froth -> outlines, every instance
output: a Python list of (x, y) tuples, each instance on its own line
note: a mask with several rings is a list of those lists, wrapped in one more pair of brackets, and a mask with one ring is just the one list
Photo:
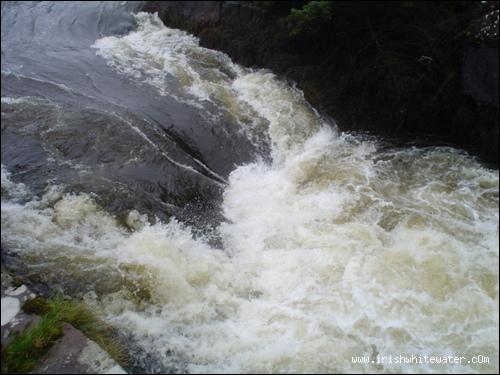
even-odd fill
[[(231, 63), (225, 55), (199, 47), (195, 38), (183, 32), (165, 28), (156, 15), (138, 14), (139, 29), (125, 36), (102, 38), (94, 44), (98, 51), (116, 70), (166, 91), (165, 76), (171, 74), (198, 103), (208, 101), (234, 115), (241, 123), (264, 132), (272, 147), (272, 162), (258, 161), (237, 167), (230, 175), (222, 206), (226, 222), (218, 228), (224, 249), (213, 248), (179, 222), (148, 224), (134, 211), (127, 217), (128, 230), (101, 209), (89, 195), (60, 195), (58, 199), (41, 198), (23, 205), (10, 198), (2, 203), (2, 238), (17, 252), (39, 256), (33, 260), (48, 259), (58, 265), (70, 256), (77, 269), (112, 270), (120, 281), (89, 298), (110, 322), (130, 333), (145, 354), (138, 353), (136, 361), (148, 371), (207, 372), (489, 372), (498, 371), (498, 172), (482, 168), (475, 160), (453, 149), (435, 148), (380, 150), (375, 142), (335, 131), (307, 104), (300, 91), (264, 71), (250, 71)], [(486, 355), (492, 361), (488, 364), (427, 365), (352, 364), (351, 357), (380, 354)], [(9, 179), (2, 168), (2, 191), (21, 189)], [(102, 272), (103, 278), (110, 278), (110, 272)]]
[(156, 88), (161, 95), (169, 95), (182, 102), (193, 105), (203, 110), (206, 103), (211, 104), (210, 110), (206, 111), (209, 117), (216, 117), (222, 113), (231, 117), (255, 142), (258, 147), (269, 139), (274, 145), (273, 156), (277, 159), (292, 151), (318, 128), (322, 121), (318, 115), (303, 98), (302, 92), (279, 80), (271, 73), (264, 70), (255, 71), (238, 66), (225, 54), (198, 46), (198, 39), (181, 30), (166, 28), (156, 14), (140, 13), (136, 14), (139, 29), (123, 37), (107, 37), (97, 40), (93, 46), (112, 68), (118, 72), (138, 81), (144, 82)]

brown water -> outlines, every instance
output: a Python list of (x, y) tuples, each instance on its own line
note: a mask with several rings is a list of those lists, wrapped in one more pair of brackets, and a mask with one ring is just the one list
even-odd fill
[[(246, 69), (231, 62), (225, 54), (201, 48), (194, 36), (165, 27), (156, 16), (143, 13), (132, 16), (123, 4), (62, 5), (45, 3), (2, 6), (2, 17), (27, 33), (26, 46), (39, 44), (39, 63), (32, 58), (33, 51), (2, 45), (2, 243), (9, 251), (11, 262), (57, 290), (83, 298), (130, 339), (135, 370), (155, 372), (498, 372), (498, 171), (489, 170), (463, 152), (450, 148), (391, 148), (376, 140), (339, 132), (306, 103), (300, 91), (266, 71)], [(490, 363), (432, 364), (353, 364), (352, 356), (413, 355), (488, 357)], [(41, 14), (55, 12), (69, 33), (43, 44), (41, 32), (58, 26)], [(85, 13), (98, 27), (75, 32)], [(12, 32), (2, 23), (2, 42), (13, 39)], [(48, 26), (28, 28), (29, 15)]]

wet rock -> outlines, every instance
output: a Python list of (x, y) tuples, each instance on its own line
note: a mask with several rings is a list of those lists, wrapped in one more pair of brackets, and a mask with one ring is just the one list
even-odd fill
[(32, 372), (38, 374), (91, 374), (95, 373), (106, 374), (125, 374), (126, 372), (105, 352), (94, 342), (85, 337), (81, 332), (70, 325), (65, 323), (63, 326), (63, 336), (56, 342), (42, 359)]
[[(498, 167), (498, 142), (489, 138), (498, 132), (498, 38), (491, 46), (478, 48), (466, 43), (465, 30), (477, 14), (479, 6), (471, 2), (437, 5), (408, 2), (334, 2), (332, 22), (317, 28), (316, 32), (290, 36), (286, 18), (292, 7), (301, 8), (303, 2), (235, 2), (206, 2), (202, 1), (170, 2), (150, 1), (143, 10), (158, 13), (163, 22), (170, 27), (183, 29), (198, 36), (202, 46), (223, 51), (239, 64), (271, 69), (276, 73), (295, 81), (309, 102), (317, 109), (335, 119), (341, 130), (368, 130), (375, 134), (418, 138), (434, 136), (435, 145), (455, 145), (479, 156)], [(460, 113), (469, 113), (465, 122), (460, 119)], [(430, 49), (429, 44), (432, 40), (441, 41)], [(455, 39), (447, 36), (458, 35)]]
[[(123, 374), (127, 373), (108, 354), (95, 343), (69, 324), (63, 323), (63, 335), (50, 349), (31, 373), (72, 374), (92, 374), (96, 373), (117, 374)], [(9, 273), (2, 263), (1, 284), (1, 315), (2, 319), (1, 326), (1, 344), (3, 349), (9, 343), (12, 338), (37, 324), (41, 318), (33, 313), (44, 313), (46, 301), (37, 296), (25, 285), (13, 286), (14, 279)]]
[(21, 307), (27, 300), (36, 296), (24, 285), (16, 287), (12, 285), (14, 278), (8, 274), (2, 263), (1, 290), (1, 343), (2, 347), (8, 344), (11, 339), (17, 334), (34, 325), (38, 322), (39, 317), (23, 313)]
[(498, 102), (499, 88), (498, 84), (499, 80), (499, 56), (498, 45), (477, 47), (468, 42), (464, 52), (464, 59), (462, 71), (463, 91), (466, 94), (471, 96), (478, 101), (490, 103), (498, 108)]
[(20, 314), (16, 314), (15, 318), (5, 325), (6, 326), (2, 325), (1, 332), (1, 343), (3, 347), (9, 343), (16, 335), (20, 334), (27, 329), (34, 327), (39, 321), (41, 317), (34, 315), (29, 315), (21, 313)]
[(20, 304), (18, 299), (10, 297), (3, 297), (1, 300), (1, 323), (2, 327), (12, 321), (17, 314), (20, 310)]

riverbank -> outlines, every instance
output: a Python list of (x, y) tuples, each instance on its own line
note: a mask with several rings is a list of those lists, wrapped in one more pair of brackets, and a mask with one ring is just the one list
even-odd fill
[(315, 23), (298, 31), (291, 29), (289, 15), (292, 8), (300, 9), (306, 2), (236, 2), (214, 1), (163, 2), (151, 1), (144, 6), (145, 11), (158, 12), (161, 19), (167, 26), (185, 30), (199, 37), (201, 46), (226, 52), (234, 61), (244, 65), (270, 69), (275, 73), (296, 82), (308, 101), (321, 112), (334, 118), (341, 130), (364, 131), (422, 145), (450, 145), (462, 148), (480, 157), (491, 166), (498, 167), (498, 37), (493, 26), (486, 34), (485, 16), (498, 17), (498, 4), (466, 2), (458, 3), (439, 2), (430, 4), (411, 2), (337, 2), (331, 5), (331, 19)]
[[(2, 316), (1, 335), (2, 357), (2, 374), (7, 373), (68, 374), (91, 374), (95, 373), (118, 374), (126, 373), (110, 354), (101, 348), (102, 344), (116, 356), (121, 356), (119, 346), (103, 335), (104, 327), (83, 304), (68, 300), (55, 299), (47, 300), (37, 295), (18, 279), (12, 276), (2, 262), (1, 271), (1, 304)], [(89, 334), (93, 339), (88, 338)]]

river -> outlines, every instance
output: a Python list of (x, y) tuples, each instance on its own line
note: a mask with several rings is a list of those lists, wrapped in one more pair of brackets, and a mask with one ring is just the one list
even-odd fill
[[(183, 31), (166, 28), (157, 15), (140, 12), (141, 2), (2, 2), (1, 122), (2, 195), (1, 218), (3, 258), (10, 267), (57, 292), (85, 299), (105, 320), (118, 329), (129, 346), (131, 370), (143, 372), (497, 372), (499, 343), (499, 175), (463, 151), (447, 147), (402, 147), (374, 137), (342, 132), (307, 103), (299, 89), (268, 71), (238, 66), (226, 54), (200, 47), (197, 38)], [(488, 364), (355, 364), (352, 356), (403, 355), (488, 355)]]

